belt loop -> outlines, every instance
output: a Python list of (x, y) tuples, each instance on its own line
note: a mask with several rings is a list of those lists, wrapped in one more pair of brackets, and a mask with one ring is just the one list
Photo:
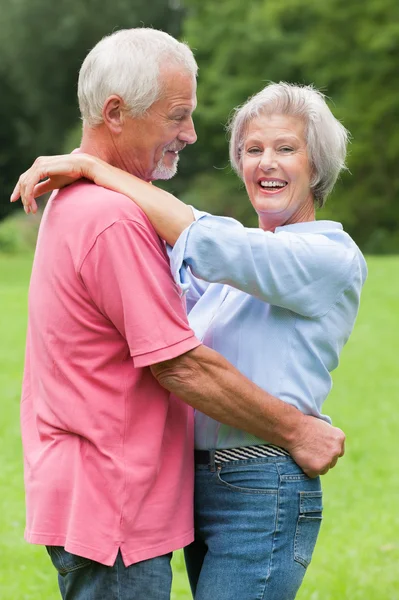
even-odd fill
[(213, 450), (209, 450), (209, 465), (211, 472), (215, 472), (216, 471), (215, 458), (215, 449), (211, 449)]

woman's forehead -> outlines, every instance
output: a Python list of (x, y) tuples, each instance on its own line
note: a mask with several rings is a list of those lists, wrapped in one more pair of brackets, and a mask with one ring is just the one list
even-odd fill
[(289, 115), (277, 114), (271, 115), (260, 115), (252, 119), (247, 125), (244, 136), (244, 141), (256, 138), (262, 140), (289, 139), (295, 139), (301, 142), (305, 142), (305, 123), (300, 117)]

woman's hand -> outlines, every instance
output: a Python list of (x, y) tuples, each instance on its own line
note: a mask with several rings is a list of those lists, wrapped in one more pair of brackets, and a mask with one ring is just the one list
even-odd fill
[(183, 230), (195, 220), (191, 208), (169, 193), (152, 185), (125, 171), (119, 169), (105, 162), (97, 157), (81, 153), (38, 158), (30, 168), (20, 178), (10, 198), (11, 203), (21, 198), (26, 213), (38, 211), (35, 198), (43, 194), (70, 184), (81, 178), (92, 180), (95, 184), (115, 191), (128, 197), (140, 207), (146, 214), (159, 236), (169, 244), (173, 246)]
[(76, 153), (72, 154), (44, 157), (39, 157), (27, 171), (20, 176), (19, 180), (12, 193), (10, 201), (15, 203), (20, 197), (26, 213), (36, 213), (37, 209), (37, 205), (35, 199), (41, 195), (54, 190), (62, 188), (82, 178), (94, 180), (95, 174), (96, 159), (89, 155)]

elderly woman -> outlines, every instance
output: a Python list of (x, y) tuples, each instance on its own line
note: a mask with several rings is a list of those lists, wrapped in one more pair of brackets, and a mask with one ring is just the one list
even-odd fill
[[(361, 289), (366, 277), (366, 265), (360, 250), (338, 222), (315, 220), (315, 206), (322, 206), (345, 163), (347, 132), (331, 113), (322, 94), (310, 87), (282, 83), (269, 85), (236, 110), (230, 125), (230, 154), (232, 165), (244, 182), (250, 200), (259, 218), (259, 229), (247, 229), (235, 220), (192, 210), (175, 197), (89, 156), (79, 154), (42, 159), (24, 176), (14, 198), (21, 192), (27, 211), (35, 207), (33, 196), (83, 177), (123, 193), (140, 205), (161, 237), (173, 246), (170, 255), (172, 273), (187, 295), (189, 321), (199, 339), (222, 354), (256, 384), (305, 413), (330, 421), (321, 408), (331, 388), (331, 373), (338, 364), (339, 355), (352, 330), (358, 310)], [(311, 559), (322, 518), (322, 495), (319, 478), (310, 480), (283, 449), (269, 446), (266, 441), (219, 423), (197, 411), (195, 424), (196, 450), (195, 542), (185, 550), (191, 586), (196, 600), (253, 600), (293, 600)], [(33, 186), (46, 176), (48, 181)]]

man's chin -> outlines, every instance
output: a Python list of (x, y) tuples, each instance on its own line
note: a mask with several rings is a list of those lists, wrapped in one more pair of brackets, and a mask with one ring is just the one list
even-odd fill
[(177, 172), (177, 166), (175, 169), (167, 168), (169, 169), (163, 168), (165, 169), (158, 169), (158, 168), (154, 170), (151, 176), (151, 180), (155, 181), (156, 180), (168, 180), (174, 177), (174, 176)]
[(151, 176), (151, 180), (168, 180), (172, 178), (176, 175), (177, 171), (178, 163), (178, 156), (171, 166), (168, 166), (164, 164), (163, 160), (158, 163)]

